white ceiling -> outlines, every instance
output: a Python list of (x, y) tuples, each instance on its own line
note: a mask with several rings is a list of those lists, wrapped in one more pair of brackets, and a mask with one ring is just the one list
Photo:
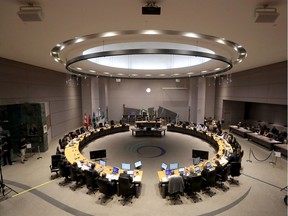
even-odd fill
[[(30, 1), (42, 7), (44, 17), (42, 22), (23, 22), (17, 15), (20, 6), (27, 5), (27, 0), (0, 0), (0, 57), (17, 61), (61, 72), (67, 72), (64, 65), (56, 62), (50, 55), (51, 49), (58, 43), (77, 37), (91, 34), (114, 31), (150, 29), (161, 30), (172, 30), (210, 35), (229, 40), (242, 45), (246, 50), (249, 56), (242, 62), (234, 66), (231, 72), (237, 72), (287, 60), (287, 0), (210, 0), (158, 0), (157, 5), (161, 7), (161, 15), (142, 15), (141, 8), (146, 2), (142, 0), (53, 0), (44, 0)], [(255, 8), (261, 7), (265, 4), (276, 8), (280, 15), (274, 23), (255, 23)]]

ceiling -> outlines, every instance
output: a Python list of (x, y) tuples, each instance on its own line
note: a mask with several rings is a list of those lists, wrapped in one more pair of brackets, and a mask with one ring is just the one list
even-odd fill
[[(0, 1), (0, 57), (9, 59), (61, 72), (68, 72), (63, 64), (57, 63), (50, 55), (51, 50), (59, 43), (78, 37), (99, 33), (115, 31), (122, 32), (128, 30), (146, 30), (150, 29), (163, 31), (170, 30), (178, 32), (190, 32), (222, 38), (243, 46), (247, 52), (247, 56), (240, 64), (235, 64), (229, 72), (238, 72), (287, 60), (287, 0), (243, 0), (239, 1), (223, 0), (210, 0), (205, 1), (193, 0), (160, 0), (156, 1), (157, 6), (161, 7), (161, 15), (142, 15), (141, 7), (146, 4), (144, 0), (105, 0), (101, 1), (89, 0), (82, 1), (76, 0), (40, 0), (34, 1), (18, 0)], [(29, 1), (42, 7), (43, 15), (43, 20), (38, 22), (24, 22), (17, 16), (20, 6), (27, 5)], [(255, 23), (255, 9), (264, 5), (275, 8), (280, 15), (274, 23)], [(135, 40), (134, 36), (123, 37), (122, 42), (129, 42)], [(117, 76), (117, 72), (113, 73), (99, 73), (103, 76)], [(104, 46), (105, 40), (100, 37), (101, 43), (95, 42), (96, 46)], [(160, 75), (161, 70), (147, 78), (154, 78)], [(138, 35), (136, 39), (146, 41), (143, 35)], [(176, 38), (172, 40), (181, 43), (181, 39)], [(177, 69), (167, 72), (173, 74)], [(101, 71), (110, 71), (106, 67)], [(160, 36), (156, 41), (162, 41)], [(112, 38), (109, 43), (114, 43)], [(130, 71), (126, 73), (135, 73)]]

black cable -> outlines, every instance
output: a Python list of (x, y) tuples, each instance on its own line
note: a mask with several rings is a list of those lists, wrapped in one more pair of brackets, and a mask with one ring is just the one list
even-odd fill
[(251, 152), (253, 156), (257, 161), (262, 162), (263, 162), (269, 159), (273, 152), (271, 150), (271, 152), (267, 158), (263, 160), (260, 160), (256, 158), (252, 150), (251, 151)]

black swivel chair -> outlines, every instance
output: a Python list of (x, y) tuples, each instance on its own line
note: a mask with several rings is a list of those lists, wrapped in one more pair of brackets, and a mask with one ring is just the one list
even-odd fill
[(229, 188), (229, 187), (225, 185), (225, 183), (228, 179), (228, 175), (230, 171), (230, 165), (226, 165), (228, 166), (224, 167), (223, 172), (220, 174), (216, 174), (216, 187), (220, 189), (225, 192), (230, 189)]
[(129, 202), (132, 203), (132, 199), (134, 194), (134, 190), (135, 190), (134, 186), (130, 179), (127, 177), (125, 177), (119, 176), (118, 183), (118, 195), (122, 197), (123, 198), (118, 201), (121, 202), (123, 206)]
[(229, 175), (231, 176), (228, 181), (229, 181), (230, 185), (231, 184), (239, 185), (239, 181), (234, 178), (235, 177), (237, 177), (241, 175), (241, 171), (240, 173), (241, 167), (241, 163), (239, 162), (232, 162), (230, 165), (230, 171)]
[(182, 176), (174, 176), (170, 178), (169, 177), (168, 186), (168, 192), (169, 198), (172, 204), (183, 203), (181, 199), (180, 195), (183, 194), (184, 188), (184, 182)]
[(216, 171), (214, 170), (210, 171), (209, 170), (207, 178), (203, 178), (202, 176), (202, 187), (203, 193), (209, 195), (211, 197), (215, 195), (216, 193), (210, 189), (212, 188), (210, 187), (214, 187), (216, 183)]
[(62, 156), (60, 155), (52, 155), (51, 158), (51, 165), (49, 166), (50, 168), (51, 173), (56, 173), (56, 176), (54, 177), (58, 177), (59, 175), (59, 163), (61, 162), (62, 158)]
[(70, 168), (70, 178), (72, 182), (75, 182), (75, 184), (70, 186), (70, 189), (74, 191), (79, 188), (83, 187), (83, 177), (82, 173), (79, 172), (78, 168), (76, 168), (71, 165)]
[(113, 199), (113, 195), (117, 192), (116, 191), (113, 184), (107, 179), (101, 178), (101, 177), (96, 179), (97, 183), (97, 184), (99, 187), (99, 192), (103, 194), (104, 194), (104, 196), (97, 198), (102, 201), (100, 202), (106, 203), (107, 200), (112, 199)]
[(93, 177), (93, 173), (91, 171), (87, 170), (85, 170), (84, 173), (85, 178), (86, 182), (86, 186), (88, 190), (86, 193), (89, 194), (93, 194), (91, 193), (95, 194), (96, 190), (97, 192), (98, 186), (96, 179)]
[(201, 191), (202, 181), (202, 176), (200, 175), (198, 176), (188, 177), (187, 180), (187, 185), (186, 183), (187, 190), (187, 194), (193, 201), (195, 203), (199, 201), (202, 201), (202, 198), (196, 193)]
[(60, 186), (64, 186), (71, 182), (70, 177), (70, 166), (65, 159), (63, 159), (59, 162), (58, 166), (59, 164), (59, 173), (60, 177), (64, 177), (64, 179), (61, 183), (60, 181), (59, 183)]

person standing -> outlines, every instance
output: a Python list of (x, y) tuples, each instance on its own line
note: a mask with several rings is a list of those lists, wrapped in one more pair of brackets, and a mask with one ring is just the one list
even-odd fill
[(21, 163), (24, 164), (24, 161), (28, 161), (25, 159), (26, 150), (27, 146), (26, 139), (24, 138), (22, 138), (19, 143), (19, 146), (18, 146), (21, 153)]
[(3, 164), (4, 162), (3, 166), (7, 165), (7, 161), (9, 164), (10, 165), (12, 165), (11, 156), (11, 148), (10, 143), (9, 143), (7, 138), (5, 138), (3, 142), (2, 148), (3, 154)]

